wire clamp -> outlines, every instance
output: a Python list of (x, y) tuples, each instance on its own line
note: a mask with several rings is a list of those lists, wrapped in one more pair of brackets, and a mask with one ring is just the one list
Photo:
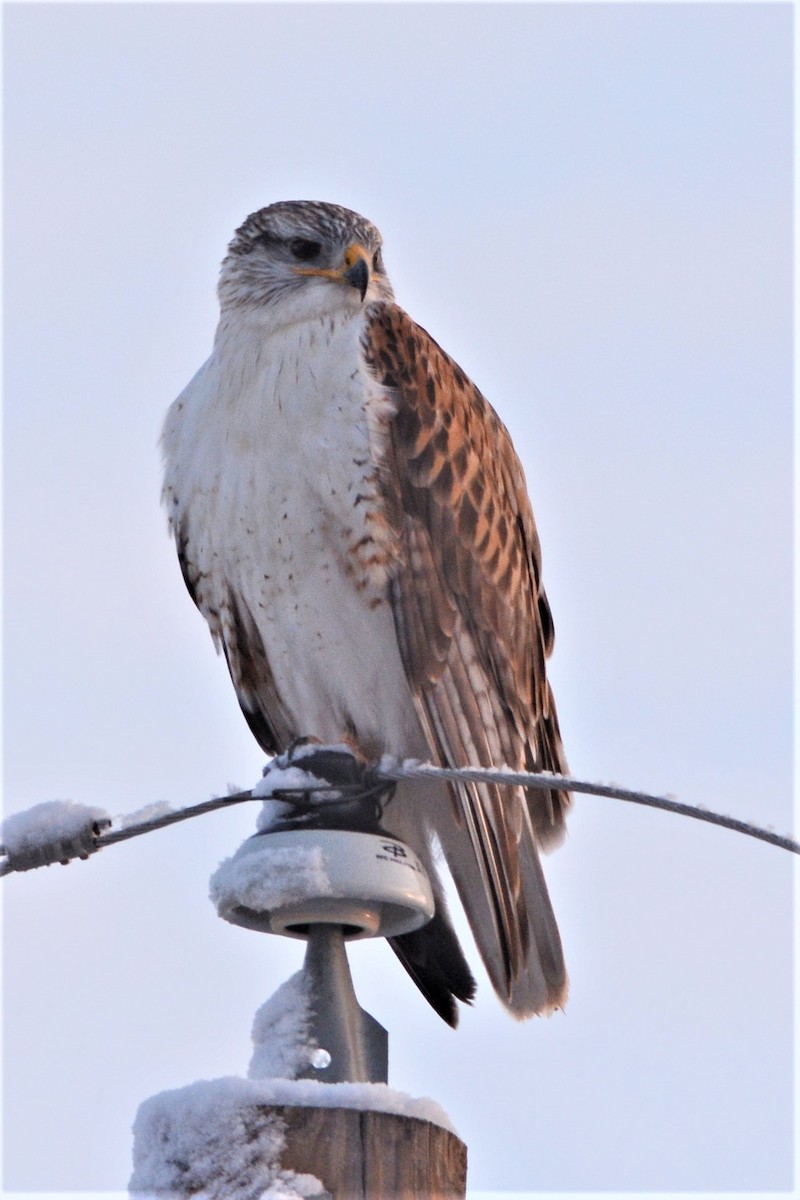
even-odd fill
[(7, 859), (6, 870), (21, 872), (58, 863), (65, 865), (77, 858), (85, 860), (99, 849), (98, 839), (111, 825), (111, 818), (104, 810), (66, 801), (47, 801), (7, 818), (3, 823), (3, 844), (0, 851)]

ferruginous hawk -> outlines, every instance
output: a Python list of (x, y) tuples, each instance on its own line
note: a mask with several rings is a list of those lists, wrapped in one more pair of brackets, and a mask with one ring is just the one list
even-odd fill
[[(387, 754), (439, 762), (566, 772), (545, 661), (553, 644), (553, 624), (541, 580), (539, 543), (522, 469), (505, 427), (485, 398), (433, 339), (394, 302), (376, 226), (350, 210), (323, 202), (281, 202), (254, 213), (237, 230), (223, 262), (218, 290), (221, 312), (212, 354), (169, 410), (163, 436), (166, 470), (164, 496), (186, 584), (227, 663), (241, 707), (258, 742), (270, 754), (281, 752), (297, 737), (311, 735), (328, 744), (347, 743), (368, 761)], [(567, 986), (560, 941), (538, 854), (561, 838), (569, 796), (562, 791), (531, 791), (480, 784), (449, 786), (401, 783), (382, 824), (421, 854), (433, 880), (437, 914), (425, 928), (393, 940), (393, 948), (426, 998), (447, 1022), (457, 1023), (456, 999), (469, 1002), (476, 986), (449, 919), (430, 844), (440, 842), (494, 988), (517, 1018), (562, 1006)]]

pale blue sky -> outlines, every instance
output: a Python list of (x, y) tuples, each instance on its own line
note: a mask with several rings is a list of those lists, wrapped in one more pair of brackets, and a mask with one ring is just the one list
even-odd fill
[[(5, 803), (9, 812), (48, 798), (73, 798), (123, 814), (159, 798), (182, 805), (257, 779), (262, 764), (202, 622), (185, 594), (159, 506), (158, 432), (165, 410), (209, 352), (216, 318), (216, 271), (232, 231), (248, 212), (278, 199), (326, 198), (360, 210), (381, 227), (397, 297), (477, 381), (509, 426), (528, 473), (558, 636), (551, 674), (573, 773), (665, 793), (786, 830), (791, 826), (791, 122), (792, 10), (789, 4), (563, 4), (543, 5), (5, 5)], [(479, 1000), (454, 1035), (430, 1013), (384, 945), (359, 945), (351, 953), (360, 1001), (390, 1030), (391, 1083), (442, 1103), (469, 1146), (474, 1191), (792, 1192), (791, 862), (782, 852), (724, 832), (602, 799), (578, 799), (565, 846), (545, 861), (573, 984), (566, 1013), (518, 1026), (499, 1007), (481, 971)], [(4, 880), (5, 1190), (124, 1190), (130, 1167), (130, 1126), (139, 1102), (161, 1089), (246, 1070), (253, 1012), (299, 964), (301, 946), (223, 925), (206, 898), (208, 875), (254, 829), (255, 811), (242, 807), (106, 850), (91, 862)]]

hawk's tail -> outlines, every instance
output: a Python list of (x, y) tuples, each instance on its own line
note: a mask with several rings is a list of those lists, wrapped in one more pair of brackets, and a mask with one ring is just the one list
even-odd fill
[(568, 984), (557, 924), (549, 897), (525, 794), (521, 789), (471, 784), (453, 790), (452, 799), (458, 816), (436, 823), (439, 837), (482, 958), (497, 995), (518, 1020), (564, 1006)]
[(429, 923), (420, 929), (388, 940), (392, 948), (425, 998), (439, 1015), (453, 1028), (459, 1021), (456, 999), (468, 1003), (474, 998), (476, 984), (448, 916), (443, 898), (437, 895), (435, 915)]

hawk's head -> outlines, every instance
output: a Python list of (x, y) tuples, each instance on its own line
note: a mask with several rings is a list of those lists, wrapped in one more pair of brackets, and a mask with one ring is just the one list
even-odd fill
[(308, 201), (277, 202), (250, 215), (236, 232), (223, 262), (218, 290), (222, 309), (242, 308), (268, 310), (273, 320), (279, 314), (280, 324), (347, 311), (356, 312), (364, 302), (392, 299), (392, 290), (381, 260), (381, 236), (374, 224), (352, 211), (334, 204)]

